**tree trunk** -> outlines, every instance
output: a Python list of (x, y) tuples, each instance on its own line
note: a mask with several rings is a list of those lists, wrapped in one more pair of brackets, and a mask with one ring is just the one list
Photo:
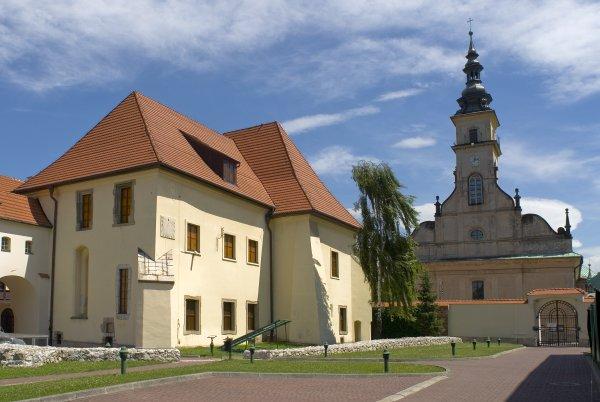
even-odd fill
[(375, 339), (381, 339), (382, 335), (382, 325), (383, 327), (382, 318), (381, 292), (381, 266), (378, 261), (377, 268), (377, 284), (376, 288), (377, 304), (376, 319), (375, 332)]

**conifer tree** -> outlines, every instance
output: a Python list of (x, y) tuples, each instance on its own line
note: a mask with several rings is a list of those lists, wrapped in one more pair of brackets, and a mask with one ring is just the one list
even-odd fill
[(438, 307), (436, 303), (437, 297), (436, 293), (432, 290), (432, 286), (428, 271), (427, 269), (423, 269), (421, 276), (421, 283), (417, 294), (418, 304), (415, 310), (415, 316), (418, 328), (421, 336), (438, 336), (442, 331), (442, 323), (441, 321)]

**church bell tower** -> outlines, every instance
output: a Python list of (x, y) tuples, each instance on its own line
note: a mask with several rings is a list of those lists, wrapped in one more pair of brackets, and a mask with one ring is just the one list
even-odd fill
[(493, 97), (486, 91), (481, 79), (481, 74), (483, 67), (478, 60), (479, 56), (475, 48), (472, 31), (469, 31), (469, 45), (466, 57), (467, 61), (463, 70), (466, 76), (466, 86), (457, 100), (460, 108), (451, 118), (456, 130), (456, 140), (452, 148), (456, 155), (456, 161), (455, 180), (457, 189), (464, 189), (462, 193), (466, 196), (467, 206), (486, 205), (486, 195), (484, 189), (495, 187), (488, 185), (497, 182), (497, 173), (498, 159), (501, 154), (500, 145), (497, 137), (496, 131), (500, 124), (494, 110), (490, 106)]

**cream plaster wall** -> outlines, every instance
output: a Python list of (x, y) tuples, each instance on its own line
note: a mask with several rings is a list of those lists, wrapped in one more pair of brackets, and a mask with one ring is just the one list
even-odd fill
[[(4, 282), (10, 289), (12, 299), (8, 302), (0, 302), (0, 312), (7, 308), (12, 308), (15, 318), (15, 332), (22, 333), (46, 334), (48, 330), (48, 322), (49, 312), (48, 303), (50, 282), (48, 276), (50, 272), (51, 240), (51, 229), (38, 226), (0, 219), (0, 237), (8, 236), (11, 240), (11, 252), (0, 252), (0, 281)], [(33, 241), (33, 254), (25, 254), (25, 241)]]
[[(319, 344), (354, 340), (354, 321), (361, 321), (361, 339), (370, 339), (370, 326), (371, 316), (369, 303), (370, 297), (368, 287), (358, 265), (352, 262), (351, 254), (354, 232), (340, 225), (311, 215), (294, 215), (274, 218), (271, 223), (274, 235), (274, 295), (275, 319), (292, 319), (289, 330), (289, 339), (294, 342)], [(331, 251), (337, 251), (339, 256), (339, 278), (332, 278), (331, 273)], [(339, 322), (339, 306), (347, 307), (347, 332), (340, 331)]]
[[(156, 256), (173, 250), (175, 282), (168, 301), (172, 307), (170, 317), (170, 346), (209, 345), (209, 335), (216, 335), (215, 343), (220, 345), (226, 336), (235, 338), (247, 333), (247, 302), (259, 303), (258, 327), (269, 323), (269, 247), (265, 216), (267, 208), (165, 171), (161, 171), (157, 181), (156, 238)], [(186, 296), (200, 299), (200, 331), (192, 333), (185, 332), (185, 310), (184, 301)], [(148, 313), (143, 317), (144, 334), (161, 331), (153, 326), (163, 326), (162, 322), (153, 320), (154, 308), (160, 309), (165, 302), (162, 298), (144, 297), (144, 308)], [(236, 301), (236, 331), (225, 333), (222, 329), (222, 303), (224, 299)], [(200, 254), (186, 253), (186, 226), (188, 222), (200, 226)], [(222, 232), (236, 236), (236, 261), (223, 259), (223, 243)], [(175, 240), (160, 236), (160, 216), (172, 218), (176, 221)], [(257, 240), (259, 245), (259, 265), (247, 262), (247, 239)]]
[[(114, 318), (115, 330), (115, 343), (132, 345), (136, 343), (136, 317), (138, 313), (130, 302), (130, 314), (123, 319), (116, 318), (116, 305), (117, 267), (126, 266), (131, 268), (130, 300), (138, 300), (140, 287), (135, 279), (137, 270), (137, 252), (138, 246), (153, 256), (155, 242), (156, 196), (157, 168), (80, 182), (55, 188), (54, 196), (58, 201), (58, 215), (56, 255), (54, 330), (61, 331), (66, 342), (103, 343), (102, 325), (105, 318)], [(80, 319), (74, 318), (75, 308), (75, 263), (76, 249), (86, 246), (89, 251), (89, 285), (87, 318)], [(134, 223), (126, 225), (113, 225), (114, 188), (115, 184), (134, 180), (134, 202), (133, 209)], [(76, 197), (77, 191), (93, 189), (93, 220), (91, 229), (82, 231), (76, 230)], [(52, 206), (52, 202), (48, 200), (48, 195), (42, 195), (40, 199), (43, 207)], [(46, 211), (48, 216), (52, 216), (50, 211)]]
[(537, 325), (536, 317), (541, 307), (547, 302), (554, 300), (562, 300), (568, 302), (577, 310), (578, 318), (578, 324), (581, 329), (579, 333), (580, 345), (588, 345), (587, 322), (587, 309), (589, 305), (583, 302), (583, 296), (545, 296), (543, 297), (529, 297), (527, 303), (513, 304), (451, 304), (448, 308), (448, 335), (466, 338), (482, 338), (489, 337), (493, 339), (500, 337), (505, 339), (509, 338), (528, 345), (536, 345), (537, 332), (532, 328)]

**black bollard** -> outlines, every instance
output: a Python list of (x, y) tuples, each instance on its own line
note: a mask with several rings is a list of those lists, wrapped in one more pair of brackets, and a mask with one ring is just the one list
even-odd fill
[(209, 336), (209, 337), (211, 340), (210, 344), (210, 348), (211, 356), (214, 356), (214, 344), (213, 339), (217, 336)]
[(491, 341), (489, 337), (486, 339), (487, 346), (489, 349)]
[(253, 363), (253, 357), (255, 352), (255, 348), (254, 347), (250, 347), (249, 349), (250, 353), (250, 362)]
[(455, 351), (456, 346), (456, 342), (452, 341), (451, 344), (452, 356), (455, 356), (456, 352)]
[(473, 350), (476, 350), (476, 346), (477, 342), (476, 339), (474, 339), (472, 340)]
[(121, 375), (127, 374), (126, 373), (126, 363), (128, 352), (125, 346), (122, 346), (120, 349), (119, 354), (121, 362)]
[(500, 346), (501, 340), (501, 338), (497, 338), (497, 342), (498, 346)]
[(389, 356), (390, 354), (388, 350), (387, 349), (383, 351), (384, 368), (384, 372), (387, 373), (389, 372)]
[(328, 344), (326, 341), (324, 344), (324, 356), (327, 357), (328, 349)]

